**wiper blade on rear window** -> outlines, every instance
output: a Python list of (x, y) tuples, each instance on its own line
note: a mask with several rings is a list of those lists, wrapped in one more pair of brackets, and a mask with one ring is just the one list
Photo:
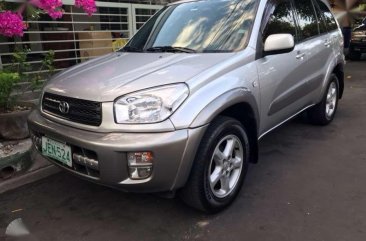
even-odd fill
[(151, 47), (147, 49), (146, 50), (146, 51), (153, 52), (175, 52), (192, 53), (197, 53), (197, 51), (196, 50), (184, 47), (165, 46), (157, 46), (155, 47)]
[(130, 46), (126, 46), (124, 47), (118, 51), (125, 52), (143, 52), (143, 51), (142, 49)]

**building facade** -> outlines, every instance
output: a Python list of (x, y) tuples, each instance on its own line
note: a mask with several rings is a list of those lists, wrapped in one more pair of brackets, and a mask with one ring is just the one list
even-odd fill
[[(80, 9), (75, 7), (72, 0), (63, 0), (65, 12), (61, 19), (53, 20), (47, 15), (42, 15), (39, 19), (27, 21), (28, 27), (22, 38), (7, 38), (0, 35), (0, 67), (5, 68), (11, 65), (13, 53), (19, 50), (23, 51), (27, 51), (27, 62), (31, 67), (27, 74), (33, 74), (33, 72), (38, 71), (44, 54), (51, 50), (55, 52), (55, 60), (54, 64), (57, 72), (73, 65), (94, 57), (114, 51), (113, 50), (113, 43), (117, 40), (127, 40), (158, 10), (163, 6), (156, 3), (166, 3), (162, 0), (154, 1), (97, 1), (98, 11), (90, 17)], [(5, 0), (10, 4), (17, 4), (17, 0)]]

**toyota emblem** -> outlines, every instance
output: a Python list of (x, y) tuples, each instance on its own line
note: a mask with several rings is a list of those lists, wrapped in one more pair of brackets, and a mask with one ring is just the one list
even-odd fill
[(64, 101), (61, 101), (59, 105), (59, 109), (61, 113), (65, 114), (69, 113), (69, 111), (70, 107), (68, 103)]

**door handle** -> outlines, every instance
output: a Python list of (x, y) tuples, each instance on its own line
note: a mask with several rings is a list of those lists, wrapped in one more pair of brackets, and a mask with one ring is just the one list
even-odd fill
[(304, 58), (306, 54), (304, 53), (299, 53), (296, 57), (296, 59), (303, 59)]
[(326, 40), (324, 43), (324, 44), (326, 47), (330, 47), (332, 42), (330, 40)]

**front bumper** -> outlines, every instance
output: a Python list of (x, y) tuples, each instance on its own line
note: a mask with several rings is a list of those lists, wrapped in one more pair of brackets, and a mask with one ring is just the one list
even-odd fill
[[(191, 166), (198, 146), (206, 127), (202, 127), (194, 129), (177, 130), (172, 132), (154, 133), (103, 133), (87, 131), (60, 124), (43, 117), (39, 110), (34, 110), (28, 118), (28, 123), (31, 134), (34, 139), (46, 136), (50, 138), (67, 144), (71, 146), (73, 152), (83, 153), (81, 155), (87, 155), (91, 154), (98, 162), (98, 166), (97, 170), (81, 166), (73, 160), (73, 167), (70, 168), (53, 159), (47, 158), (51, 162), (76, 175), (91, 181), (104, 185), (127, 191), (136, 192), (162, 192), (175, 190), (183, 186), (188, 178)], [(129, 178), (127, 158), (127, 152), (138, 152), (141, 151), (151, 151), (154, 157), (152, 174), (149, 178), (142, 180), (133, 180)]]

